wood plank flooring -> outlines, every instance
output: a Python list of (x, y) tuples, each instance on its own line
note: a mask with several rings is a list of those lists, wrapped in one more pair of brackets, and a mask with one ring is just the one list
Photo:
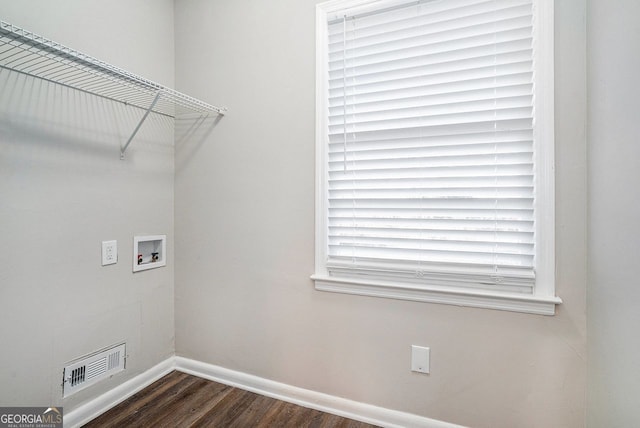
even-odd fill
[(174, 371), (149, 386), (85, 425), (85, 427), (206, 427), (269, 428), (273, 427), (362, 428), (375, 426), (299, 406), (179, 372)]

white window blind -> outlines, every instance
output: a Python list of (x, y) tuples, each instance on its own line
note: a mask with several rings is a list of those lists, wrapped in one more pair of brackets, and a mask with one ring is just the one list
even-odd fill
[(381, 2), (328, 15), (327, 92), (328, 101), (326, 169), (326, 270), (330, 276), (395, 280), (412, 283), (533, 293), (536, 274), (536, 225), (534, 73), (533, 5), (531, 0), (439, 0), (415, 2)]

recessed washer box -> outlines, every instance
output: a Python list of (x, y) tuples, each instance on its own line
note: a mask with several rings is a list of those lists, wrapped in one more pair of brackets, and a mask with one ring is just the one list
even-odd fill
[(152, 235), (148, 236), (134, 236), (133, 255), (133, 272), (135, 272), (165, 266), (166, 264), (166, 235)]

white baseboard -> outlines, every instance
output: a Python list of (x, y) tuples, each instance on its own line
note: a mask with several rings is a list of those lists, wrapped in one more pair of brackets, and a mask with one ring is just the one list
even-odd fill
[(256, 376), (193, 360), (182, 357), (175, 357), (175, 369), (179, 371), (239, 388), (284, 401), (344, 417), (384, 427), (402, 428), (406, 427), (425, 428), (462, 428), (461, 426), (448, 423), (412, 414), (392, 410), (358, 402), (281, 383)]
[(148, 370), (73, 410), (64, 414), (64, 428), (73, 428), (78, 427), (90, 421), (172, 371), (176, 370), (291, 403), (348, 418), (384, 427), (402, 428), (406, 427), (425, 428), (464, 428), (460, 426), (416, 415), (375, 406), (293, 386), (267, 379), (182, 357), (171, 357)]
[(149, 385), (174, 370), (175, 370), (175, 357), (170, 357), (157, 365), (84, 404), (70, 412), (64, 413), (63, 422), (65, 428), (74, 428), (85, 424)]

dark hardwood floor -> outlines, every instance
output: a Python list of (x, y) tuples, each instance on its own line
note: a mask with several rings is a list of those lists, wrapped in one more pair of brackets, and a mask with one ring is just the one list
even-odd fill
[(179, 372), (174, 371), (90, 422), (84, 427), (235, 427), (240, 428), (263, 427), (322, 427), (357, 428), (374, 427), (371, 425), (299, 406)]

